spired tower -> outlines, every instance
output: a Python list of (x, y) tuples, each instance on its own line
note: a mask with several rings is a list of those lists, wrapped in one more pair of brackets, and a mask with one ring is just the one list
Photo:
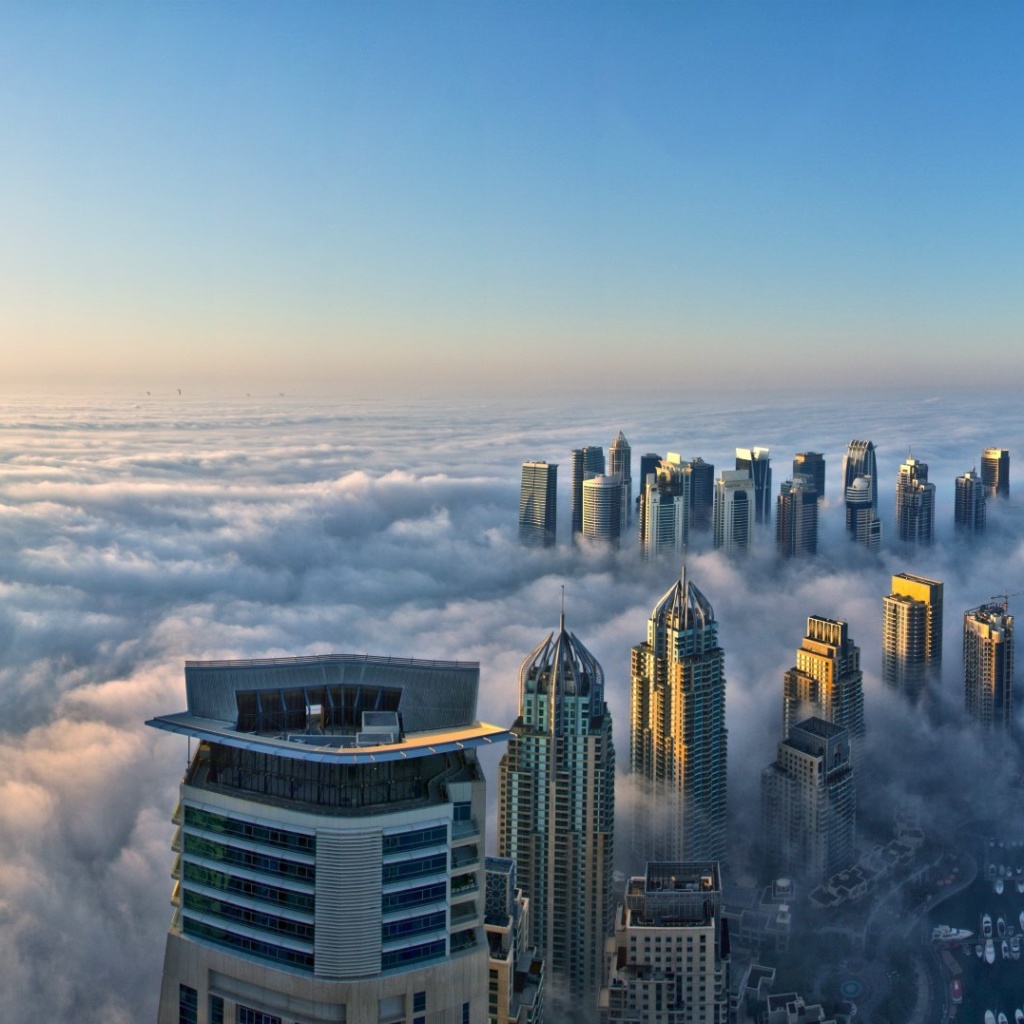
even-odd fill
[(724, 653), (718, 644), (717, 625), (711, 604), (692, 582), (687, 581), (684, 567), (682, 576), (656, 604), (649, 620), (646, 641), (632, 648), (630, 771), (638, 776), (654, 813), (635, 832), (635, 855), (642, 861), (720, 860), (725, 852), (727, 739), (725, 701)]
[(633, 508), (631, 470), (631, 448), (621, 429), (608, 449), (608, 473), (619, 477), (621, 482), (621, 511), (620, 516), (621, 526), (624, 531), (630, 525)]
[(611, 717), (604, 699), (604, 673), (599, 663), (574, 634), (565, 630), (563, 613), (557, 634), (551, 633), (521, 664), (519, 714), (499, 769), (499, 855), (516, 861), (519, 883), (531, 903), (534, 942), (546, 963), (547, 977), (570, 992), (574, 999), (594, 1003), (602, 984), (604, 940), (613, 928), (614, 754)]

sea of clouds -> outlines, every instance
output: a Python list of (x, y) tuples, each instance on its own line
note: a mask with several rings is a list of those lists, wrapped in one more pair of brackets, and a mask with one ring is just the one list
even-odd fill
[[(1019, 816), (1018, 757), (1000, 755), (962, 724), (961, 614), (994, 594), (1024, 592), (1024, 506), (1015, 498), (990, 505), (990, 531), (974, 544), (953, 535), (953, 479), (976, 464), (985, 445), (1009, 447), (1024, 488), (1024, 419), (1017, 401), (910, 395), (756, 404), (749, 399), (511, 404), (342, 402), (149, 396), (100, 400), (17, 399), (0, 408), (0, 890), (0, 1019), (119, 1024), (154, 1020), (171, 888), (170, 816), (188, 755), (187, 741), (145, 727), (145, 719), (183, 709), (185, 659), (302, 655), (334, 651), (479, 661), (481, 718), (508, 726), (516, 716), (519, 663), (557, 624), (563, 584), (567, 624), (604, 664), (620, 765), (628, 752), (629, 649), (644, 638), (650, 608), (680, 572), (672, 562), (644, 563), (631, 541), (618, 553), (567, 545), (569, 450), (589, 443), (607, 446), (621, 428), (633, 446), (635, 476), (641, 453), (675, 451), (731, 469), (735, 446), (770, 446), (776, 494), (797, 450), (822, 450), (829, 466), (818, 559), (779, 564), (768, 532), (750, 558), (729, 562), (695, 535), (686, 571), (714, 605), (726, 656), (731, 834), (740, 861), (756, 830), (760, 773), (780, 740), (782, 673), (792, 665), (810, 613), (845, 619), (861, 650), (865, 675), (869, 806), (861, 816), (882, 831), (895, 805), (910, 801), (937, 827), (955, 828), (968, 812)], [(879, 684), (881, 604), (892, 572), (930, 575), (946, 582), (944, 675), (933, 713), (907, 707)], [(839, 478), (841, 455), (852, 437), (872, 439), (877, 447), (885, 546), (877, 558), (845, 540)], [(519, 464), (527, 458), (560, 463), (559, 547), (524, 550), (517, 539)], [(893, 540), (892, 509), (897, 466), (911, 449), (938, 487), (937, 544), (908, 550)], [(630, 872), (629, 843), (619, 842), (619, 867)], [(618, 800), (628, 829), (629, 786)], [(491, 784), (496, 780), (496, 754), (484, 764)]]

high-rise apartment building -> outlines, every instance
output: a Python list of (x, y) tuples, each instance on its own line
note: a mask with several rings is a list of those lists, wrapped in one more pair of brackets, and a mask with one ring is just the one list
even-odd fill
[(691, 474), (691, 528), (700, 531), (708, 531), (712, 525), (715, 485), (715, 466), (698, 457), (690, 460)]
[(809, 717), (820, 717), (848, 730), (854, 743), (864, 734), (862, 672), (860, 666), (860, 650), (849, 637), (847, 622), (811, 615), (807, 621), (807, 633), (796, 653), (796, 665), (785, 673), (783, 679), (783, 735), (787, 737), (795, 724)]
[(522, 463), (522, 472), (519, 517), (520, 540), (525, 543), (553, 546), (556, 541), (557, 501), (557, 465), (541, 461)]
[(722, 888), (718, 863), (713, 861), (646, 864), (646, 874), (629, 879), (623, 904), (617, 909), (613, 944), (610, 949), (607, 985), (601, 995), (600, 1024), (682, 1024), (726, 1024), (729, 1019), (729, 954), (722, 910)]
[(823, 453), (810, 451), (809, 452), (797, 453), (794, 458), (792, 471), (794, 478), (799, 475), (809, 476), (817, 492), (817, 498), (819, 502), (823, 501), (825, 494), (826, 468)]
[(963, 648), (965, 709), (969, 716), (987, 730), (1009, 734), (1012, 727), (1013, 701), (1013, 616), (1008, 613), (1006, 599), (1001, 602), (985, 604), (964, 612)]
[(954, 524), (957, 531), (963, 533), (979, 533), (985, 531), (987, 505), (985, 488), (981, 476), (973, 469), (955, 478)]
[(723, 550), (728, 555), (744, 553), (750, 549), (753, 543), (754, 527), (754, 483), (746, 470), (723, 470), (715, 484), (714, 501), (714, 548)]
[(762, 805), (762, 842), (773, 873), (805, 879), (811, 884), (818, 884), (853, 865), (856, 815), (856, 797), (848, 730), (821, 718), (811, 717), (792, 726), (786, 739), (779, 743), (775, 762), (763, 771), (761, 783)]
[(1009, 491), (1010, 451), (1005, 449), (994, 447), (984, 449), (981, 459), (981, 474), (988, 497), (1008, 497)]
[(643, 504), (645, 496), (645, 484), (648, 476), (655, 472), (662, 458), (658, 453), (646, 453), (640, 457), (640, 464), (638, 492), (635, 501), (639, 539), (641, 550), (645, 544), (645, 536), (644, 509)]
[(583, 526), (582, 535), (591, 540), (602, 541), (614, 547), (619, 547), (621, 536), (622, 483), (618, 476), (600, 475), (590, 477), (583, 482)]
[(900, 541), (917, 544), (931, 544), (934, 536), (935, 485), (928, 482), (928, 466), (909, 455), (907, 459), (900, 467), (897, 480), (895, 506), (895, 521)]
[(938, 683), (941, 671), (943, 622), (943, 582), (907, 573), (892, 576), (892, 591), (884, 600), (883, 612), (882, 675), (884, 683), (916, 701), (930, 682)]
[(630, 525), (633, 508), (631, 468), (631, 448), (621, 429), (609, 447), (608, 454), (608, 474), (619, 477), (621, 484), (621, 508), (620, 517), (621, 527), (624, 531)]
[(818, 528), (818, 495), (810, 477), (797, 475), (791, 480), (782, 483), (777, 501), (775, 525), (776, 546), (779, 556), (786, 558), (817, 554)]
[(640, 529), (642, 554), (648, 559), (670, 554), (681, 558), (688, 542), (690, 514), (690, 489), (691, 477), (690, 466), (676, 453), (670, 453), (642, 483), (643, 499), (641, 503), (644, 519)]
[(599, 663), (576, 636), (566, 631), (562, 616), (557, 634), (551, 634), (524, 660), (520, 672), (519, 716), (514, 724), (507, 752), (500, 764), (499, 855), (516, 861), (519, 884), (531, 902), (533, 941), (544, 959), (548, 979), (576, 1000), (595, 1001), (602, 984), (604, 940), (611, 931), (614, 912), (613, 865), (615, 761), (611, 717), (604, 699), (604, 673)]
[(872, 503), (873, 483), (868, 477), (857, 477), (845, 491), (846, 511), (846, 528), (850, 539), (876, 552), (880, 549), (882, 528), (881, 521), (876, 514)]
[(217, 1022), (370, 1021), (408, 1024), (415, 1020), (482, 1021), (487, 1007), (488, 946), (483, 929), (485, 785), (475, 754), (478, 747), (508, 738), (507, 731), (476, 720), (479, 666), (468, 663), (331, 655), (257, 661), (186, 662), (187, 710), (146, 723), (197, 741), (175, 814), (173, 916), (168, 934), (158, 1024), (213, 1024)]
[(718, 643), (717, 624), (710, 602), (687, 577), (684, 573), (657, 603), (648, 622), (646, 641), (631, 648), (631, 726), (630, 767), (651, 802), (647, 820), (638, 824), (635, 839), (635, 852), (639, 860), (719, 860), (725, 853), (727, 740), (725, 701), (724, 653)]
[(530, 901), (516, 885), (516, 863), (508, 858), (486, 857), (485, 862), (486, 879), (485, 928), (489, 946), (489, 983), (487, 1024), (539, 1024), (543, 1020), (544, 964), (530, 944)]
[(603, 449), (599, 446), (589, 446), (579, 449), (573, 449), (571, 453), (571, 530), (573, 542), (583, 530), (583, 483), (588, 478), (605, 473), (605, 459)]
[(843, 486), (845, 494), (857, 479), (867, 478), (871, 509), (877, 513), (877, 480), (876, 453), (872, 441), (855, 440), (849, 443), (843, 461)]
[(736, 448), (735, 469), (747, 471), (754, 485), (754, 501), (755, 523), (768, 525), (771, 521), (771, 506), (772, 502), (771, 473), (769, 450), (766, 446), (751, 448)]

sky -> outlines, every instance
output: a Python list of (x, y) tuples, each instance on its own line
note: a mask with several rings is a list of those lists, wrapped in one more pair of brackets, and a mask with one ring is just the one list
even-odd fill
[(132, 4), (6, 3), (0, 10), (0, 374), (9, 387), (173, 394), (476, 395), (552, 394), (571, 379), (593, 392), (784, 391), (956, 386), (1018, 388), (1024, 381), (1022, 322), (1024, 101), (1024, 10), (1017, 2), (643, 3)]

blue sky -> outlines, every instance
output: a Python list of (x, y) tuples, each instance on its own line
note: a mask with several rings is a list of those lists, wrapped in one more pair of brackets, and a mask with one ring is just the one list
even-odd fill
[(764, 3), (611, 4), (9, 4), (0, 11), (0, 313), (0, 375), (12, 382), (226, 390), (315, 390), (330, 393), (554, 390), (567, 372), (591, 389), (766, 388), (984, 384), (998, 363), (1000, 384), (1020, 387), (1024, 217), (1020, 183), (1024, 140), (1024, 10), (1012, 3)]

